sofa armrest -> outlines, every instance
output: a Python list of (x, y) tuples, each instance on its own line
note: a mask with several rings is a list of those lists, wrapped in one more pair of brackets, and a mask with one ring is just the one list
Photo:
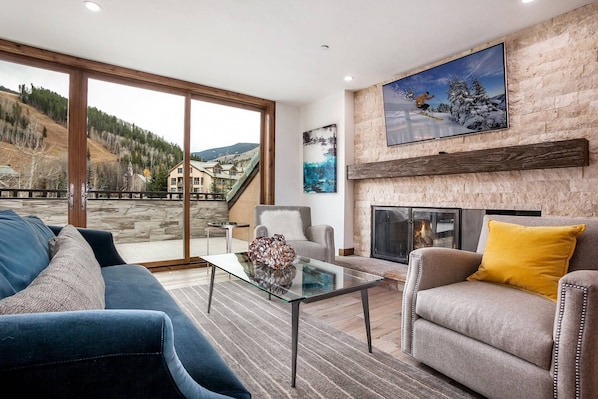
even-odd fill
[(141, 310), (101, 310), (10, 315), (0, 317), (0, 385), (8, 392), (18, 392), (21, 397), (104, 397), (119, 398), (176, 397), (225, 398), (200, 386), (189, 376), (179, 360), (174, 348), (173, 328), (170, 320), (164, 312)]
[(307, 227), (306, 232), (306, 236), (309, 241), (315, 242), (325, 247), (326, 249), (326, 262), (330, 263), (334, 263), (335, 259), (334, 229), (330, 225), (314, 225)]
[(418, 319), (415, 312), (417, 300), (417, 293), (422, 290), (450, 284), (463, 281), (477, 270), (481, 262), (482, 257), (479, 253), (440, 247), (428, 247), (414, 250), (410, 253), (408, 271), (403, 292), (402, 311), (401, 346), (403, 352), (412, 355), (412, 343), (413, 323)]
[(554, 337), (553, 380), (555, 384), (559, 398), (573, 397), (586, 398), (593, 397), (598, 391), (598, 381), (595, 377), (598, 370), (598, 270), (579, 270), (568, 273), (560, 279), (555, 320)]
[[(87, 241), (92, 248), (100, 266), (104, 267), (107, 266), (126, 264), (126, 261), (122, 259), (115, 246), (112, 233), (108, 231), (84, 228), (77, 228), (77, 229)], [(61, 226), (49, 226), (52, 231), (57, 235), (63, 227)]]

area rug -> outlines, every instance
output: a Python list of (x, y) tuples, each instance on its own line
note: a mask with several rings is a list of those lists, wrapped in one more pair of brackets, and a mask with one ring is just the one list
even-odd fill
[(319, 398), (323, 399), (348, 398), (362, 399), (377, 398), (441, 398), (445, 399), (476, 398), (470, 394), (433, 375), (401, 361), (375, 348), (370, 354), (365, 343), (303, 312), (300, 313), (296, 388), (291, 388), (291, 327), (290, 305), (273, 298), (269, 300), (267, 294), (243, 282), (234, 281), (215, 283), (211, 311), (207, 314), (208, 286), (204, 285), (173, 289), (169, 292), (202, 331), (256, 399), (269, 398)]

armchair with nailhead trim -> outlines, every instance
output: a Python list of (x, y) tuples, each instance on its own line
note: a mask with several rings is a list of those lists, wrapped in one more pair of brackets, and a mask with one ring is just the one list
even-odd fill
[(598, 218), (591, 219), (492, 215), (491, 219), (527, 226), (559, 226), (585, 223), (587, 229), (577, 237), (577, 243), (569, 264), (568, 273), (559, 279), (556, 302), (545, 297), (505, 285), (483, 281), (466, 281), (467, 277), (478, 270), (488, 237), (487, 215), (484, 220), (477, 251), (473, 252), (444, 248), (421, 248), (410, 253), (409, 268), (403, 296), (401, 346), (403, 351), (422, 363), (489, 398), (580, 398), (598, 398)]

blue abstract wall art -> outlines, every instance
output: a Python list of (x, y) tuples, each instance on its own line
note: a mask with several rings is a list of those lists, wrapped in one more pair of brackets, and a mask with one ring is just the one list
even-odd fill
[(311, 130), (303, 133), (303, 171), (304, 193), (336, 193), (337, 187), (337, 177), (336, 168), (337, 164), (336, 149), (336, 135), (337, 127), (335, 123), (321, 128)]

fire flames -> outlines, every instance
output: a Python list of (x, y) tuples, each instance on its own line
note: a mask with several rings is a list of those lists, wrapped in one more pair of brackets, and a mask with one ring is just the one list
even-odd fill
[(430, 247), (434, 245), (434, 240), (433, 233), (431, 229), (428, 221), (422, 220), (420, 223), (420, 228), (414, 231), (414, 240), (413, 244), (414, 249), (425, 247)]

